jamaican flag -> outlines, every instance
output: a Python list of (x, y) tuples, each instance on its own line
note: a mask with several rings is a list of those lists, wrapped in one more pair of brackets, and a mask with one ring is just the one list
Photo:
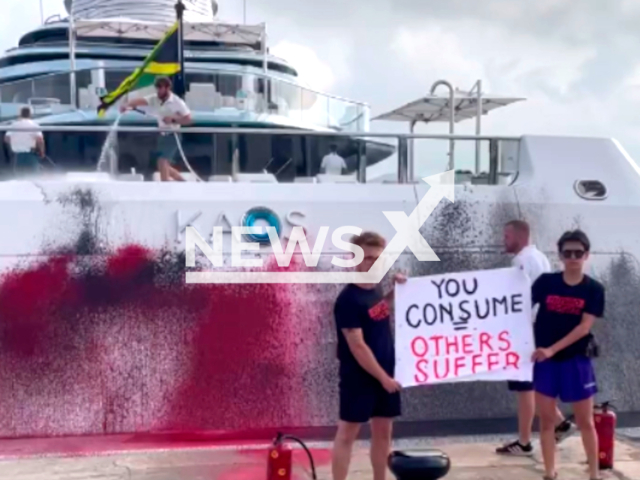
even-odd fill
[(156, 76), (170, 76), (180, 72), (180, 51), (181, 45), (179, 31), (179, 22), (176, 22), (147, 57), (142, 65), (138, 68), (128, 77), (124, 80), (118, 88), (101, 98), (101, 104), (98, 108), (98, 114), (101, 118), (106, 111), (123, 96), (133, 90), (147, 87), (153, 84)]

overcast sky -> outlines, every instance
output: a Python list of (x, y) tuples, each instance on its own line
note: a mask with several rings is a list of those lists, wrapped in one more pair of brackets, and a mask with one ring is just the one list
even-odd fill
[[(295, 64), (308, 83), (316, 88), (370, 103), (374, 115), (398, 106), (425, 94), (436, 79), (446, 79), (461, 89), (468, 89), (481, 78), (486, 92), (526, 97), (527, 101), (497, 111), (484, 118), (483, 133), (516, 135), (527, 134), (560, 134), (617, 137), (636, 160), (640, 157), (639, 121), (637, 111), (640, 103), (640, 3), (636, 0), (393, 0), (247, 0), (247, 23), (267, 22), (272, 50)], [(0, 20), (0, 49), (14, 46), (19, 35), (40, 22), (39, 0), (2, 0), (5, 11)], [(241, 22), (243, 13), (242, 0), (220, 0), (219, 18)], [(63, 0), (43, 0), (45, 16), (63, 12)], [(406, 130), (408, 126), (374, 122), (375, 130)], [(420, 132), (445, 132), (447, 125), (432, 125), (419, 128)], [(474, 121), (467, 121), (456, 127), (460, 133), (473, 133)]]

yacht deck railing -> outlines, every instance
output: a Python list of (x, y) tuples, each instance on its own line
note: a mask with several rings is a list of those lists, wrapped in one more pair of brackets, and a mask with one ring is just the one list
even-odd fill
[[(310, 128), (314, 127), (353, 132), (365, 132), (369, 129), (370, 107), (365, 103), (346, 99), (339, 96), (320, 92), (277, 76), (245, 70), (196, 68), (187, 70), (185, 77), (188, 91), (184, 99), (193, 111), (204, 114), (241, 117), (246, 113), (261, 117), (262, 121), (269, 123), (265, 116), (280, 117), (272, 118), (270, 122)], [(0, 104), (31, 104), (34, 98), (56, 98), (55, 107), (50, 113), (62, 113), (75, 110), (69, 91), (70, 72), (59, 72), (17, 81), (0, 84)], [(100, 95), (113, 90), (132, 72), (129, 68), (105, 68), (78, 69), (75, 74), (78, 94), (77, 103), (80, 110), (96, 110), (100, 103)], [(11, 117), (0, 110), (0, 118)]]
[[(238, 161), (239, 138), (249, 139), (267, 136), (270, 140), (304, 138), (306, 143), (315, 142), (316, 150), (322, 150), (314, 161), (307, 158), (310, 148), (299, 150), (307, 163), (305, 178), (310, 179), (317, 175), (321, 157), (327, 153), (330, 143), (343, 146), (343, 152), (350, 151), (348, 163), (352, 178), (359, 183), (366, 183), (370, 173), (372, 152), (377, 145), (396, 152), (387, 161), (394, 176), (383, 183), (414, 183), (424, 176), (422, 167), (429, 162), (442, 165), (441, 172), (448, 168), (448, 156), (444, 150), (439, 152), (431, 146), (439, 141), (441, 145), (458, 142), (472, 148), (459, 150), (455, 166), (457, 183), (494, 184), (508, 184), (516, 178), (519, 167), (519, 157), (520, 137), (512, 136), (368, 132), (363, 135), (355, 135), (350, 132), (306, 131), (286, 129), (262, 128), (182, 127), (180, 131), (182, 138), (198, 136), (213, 139), (214, 151), (217, 137), (228, 139), (230, 144), (228, 158), (223, 159), (221, 164), (233, 164)], [(0, 133), (15, 131), (38, 131), (48, 134), (54, 133), (69, 134), (101, 134), (103, 139), (112, 136), (129, 135), (135, 145), (145, 143), (139, 140), (153, 138), (160, 132), (168, 131), (154, 126), (131, 126), (127, 125), (77, 126), (44, 125), (32, 128), (17, 128), (10, 125), (0, 125)], [(260, 167), (246, 173), (270, 174), (262, 166), (271, 164), (276, 155), (273, 151), (260, 152), (259, 148), (250, 149), (266, 155)], [(472, 168), (475, 163), (475, 148), (477, 141), (489, 147), (482, 150), (485, 160), (482, 170)], [(109, 172), (117, 174), (123, 170), (117, 165), (110, 165)], [(415, 152), (416, 164), (410, 161), (409, 149)], [(220, 175), (214, 169), (210, 178)], [(246, 172), (232, 169), (231, 174)], [(255, 142), (256, 148), (266, 144)], [(289, 162), (294, 161), (292, 152)], [(464, 165), (470, 166), (465, 170)]]
[[(235, 128), (231, 129), (227, 127), (204, 127), (184, 126), (179, 130), (184, 133), (227, 133), (231, 131), (238, 134), (264, 134), (327, 137), (393, 138), (406, 139), (457, 140), (471, 140), (488, 141), (492, 140), (505, 141), (513, 141), (520, 140), (520, 136), (508, 136), (460, 134), (431, 134), (384, 132), (360, 132), (360, 136), (352, 132), (312, 131), (301, 131), (297, 129), (263, 128)], [(103, 125), (72, 126), (58, 125), (40, 125), (36, 127), (16, 127), (9, 124), (0, 124), (0, 132), (15, 131), (69, 132), (83, 133), (88, 132), (105, 132), (154, 133), (164, 132), (167, 130), (154, 126), (122, 125), (115, 126)]]

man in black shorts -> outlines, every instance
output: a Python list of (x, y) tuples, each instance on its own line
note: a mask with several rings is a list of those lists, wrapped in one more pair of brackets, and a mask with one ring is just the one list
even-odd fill
[[(394, 343), (391, 328), (389, 303), (392, 299), (393, 292), (385, 296), (377, 284), (350, 284), (345, 287), (337, 299), (334, 311), (337, 330), (340, 386), (340, 420), (334, 444), (332, 462), (333, 480), (346, 480), (353, 446), (359, 432), (361, 424), (371, 422), (371, 459), (373, 470), (373, 480), (385, 480), (388, 456), (390, 452), (393, 419), (401, 414), (400, 393), (401, 386), (394, 378), (395, 358)], [(365, 232), (350, 241), (364, 250), (364, 259), (355, 269), (361, 272), (368, 272), (387, 246), (385, 240), (377, 233)], [(395, 276), (395, 281), (403, 284), (407, 278), (400, 274)]]

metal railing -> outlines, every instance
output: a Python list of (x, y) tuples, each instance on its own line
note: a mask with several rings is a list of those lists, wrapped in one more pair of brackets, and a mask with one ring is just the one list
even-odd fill
[[(487, 156), (486, 169), (482, 172), (472, 166), (476, 163), (475, 149), (469, 149), (467, 159), (461, 158), (457, 160), (467, 160), (470, 169), (465, 172), (457, 165), (450, 166), (446, 154), (441, 155), (446, 167), (441, 170), (455, 169), (459, 184), (467, 175), (469, 183), (488, 184), (502, 184), (506, 177), (516, 177), (519, 167), (519, 153), (520, 137), (508, 136), (432, 134), (370, 132), (363, 135), (355, 135), (349, 132), (307, 131), (266, 128), (182, 127), (180, 131), (184, 139), (194, 135), (205, 135), (209, 138), (223, 137), (236, 139), (229, 158), (223, 161), (228, 163), (238, 150), (237, 139), (241, 137), (266, 136), (273, 138), (299, 138), (323, 140), (322, 147), (327, 147), (314, 161), (313, 167), (307, 167), (307, 175), (315, 175), (313, 169), (319, 166), (321, 156), (328, 151), (329, 144), (347, 145), (355, 160), (351, 169), (360, 183), (367, 183), (368, 167), (372, 166), (370, 160), (376, 147), (385, 147), (390, 153), (386, 154), (386, 161), (395, 162), (396, 168), (394, 182), (404, 184), (418, 181), (421, 154), (416, 155), (418, 162), (410, 162), (409, 153), (411, 144), (420, 141), (445, 141), (449, 144), (457, 142), (471, 142), (473, 147), (478, 142), (483, 142), (488, 146), (486, 150)], [(63, 133), (68, 138), (70, 133), (75, 133), (86, 138), (86, 134), (101, 134), (102, 143), (109, 135), (144, 135), (148, 138), (154, 138), (159, 132), (166, 131), (155, 126), (130, 126), (126, 125), (110, 126), (55, 126), (45, 125), (35, 128), (17, 128), (10, 125), (0, 125), (0, 133), (15, 131), (39, 131), (46, 134)], [(137, 145), (139, 137), (129, 137), (134, 139), (133, 143)], [(389, 139), (395, 139), (395, 144), (384, 142)], [(118, 170), (117, 166), (108, 169), (113, 172)], [(428, 152), (424, 155), (429, 160)]]
[[(191, 69), (186, 72), (187, 94), (185, 98), (187, 104), (196, 112), (222, 113), (230, 109), (265, 116), (283, 117), (288, 123), (295, 122), (301, 126), (326, 128), (351, 132), (366, 132), (369, 127), (370, 107), (364, 103), (345, 99), (338, 96), (319, 92), (279, 77), (255, 72), (235, 72), (230, 69)], [(0, 102), (12, 104), (29, 104), (32, 98), (57, 98), (61, 111), (73, 109), (69, 90), (70, 72), (59, 72), (18, 81), (0, 84)], [(99, 104), (98, 87), (113, 91), (132, 71), (122, 68), (93, 68), (77, 70), (75, 75), (78, 95), (78, 104), (81, 110), (95, 110)], [(104, 79), (104, 84), (100, 84), (99, 78)], [(278, 119), (271, 119), (276, 124)]]
[[(352, 132), (316, 131), (302, 131), (295, 129), (258, 128), (234, 128), (232, 132), (240, 134), (259, 134), (300, 135), (336, 137), (385, 138), (425, 139), (442, 140), (474, 140), (487, 141), (491, 140), (508, 141), (518, 141), (522, 137), (516, 136), (477, 135), (463, 134), (431, 134), (384, 132), (362, 132), (358, 135)], [(70, 126), (62, 125), (43, 125), (31, 128), (14, 127), (8, 124), (4, 125), (0, 124), (0, 132), (12, 131), (73, 132), (104, 132), (157, 133), (166, 130), (153, 126), (142, 126), (120, 125), (114, 127), (107, 125)], [(186, 126), (181, 127), (181, 131), (187, 133), (228, 133), (231, 129), (224, 127), (200, 127)]]

